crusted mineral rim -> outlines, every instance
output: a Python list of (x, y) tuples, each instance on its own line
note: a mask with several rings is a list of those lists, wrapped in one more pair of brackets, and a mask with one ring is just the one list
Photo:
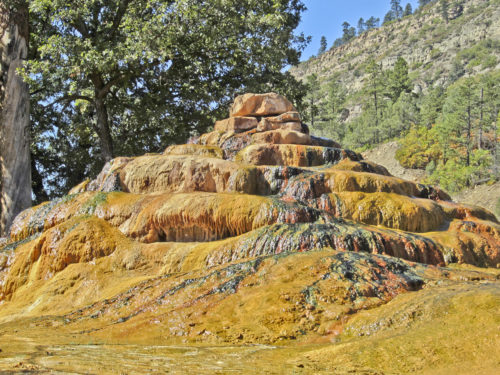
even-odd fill
[[(82, 182), (64, 197), (23, 211), (15, 220), (8, 240), (0, 242), (0, 322), (37, 318), (61, 334), (69, 332), (105, 342), (148, 342), (273, 343), (285, 340), (341, 339), (349, 317), (384, 304), (408, 292), (424, 293), (423, 288), (437, 281), (451, 283), (460, 280), (496, 280), (491, 272), (442, 267), (454, 263), (480, 267), (497, 267), (500, 263), (500, 227), (495, 216), (483, 208), (454, 203), (443, 190), (393, 177), (387, 170), (330, 140), (312, 136), (291, 103), (278, 94), (246, 94), (235, 99), (230, 118), (216, 122), (214, 131), (192, 139), (189, 144), (168, 146), (164, 153), (132, 157), (120, 157), (108, 162), (95, 180)], [(353, 324), (348, 334), (378, 330)]]

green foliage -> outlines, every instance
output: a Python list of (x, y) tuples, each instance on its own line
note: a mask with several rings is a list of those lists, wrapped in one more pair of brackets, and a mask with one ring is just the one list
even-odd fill
[(431, 59), (435, 60), (436, 59), (442, 55), (442, 52), (437, 48), (433, 48), (431, 51), (430, 55)]
[(440, 162), (428, 179), (428, 182), (439, 185), (448, 191), (453, 192), (457, 192), (466, 187), (470, 186), (479, 181), (487, 180), (491, 177), (488, 172), (488, 168), (491, 164), (491, 154), (486, 150), (475, 150), (473, 151), (470, 165), (468, 166), (456, 159), (451, 159), (446, 162)]
[(441, 16), (447, 23), (448, 21), (448, 9), (449, 3), (448, 5), (448, 0), (439, 0), (439, 3)]
[(306, 106), (306, 113), (304, 117), (306, 121), (310, 121), (312, 127), (314, 127), (315, 122), (315, 118), (318, 114), (319, 110), (318, 105), (318, 101), (319, 91), (320, 87), (317, 75), (316, 74), (312, 74), (306, 78), (307, 85)]
[(390, 1), (391, 7), (391, 11), (394, 17), (394, 19), (401, 19), (403, 16), (403, 9), (401, 6), (401, 0), (392, 0)]
[(471, 67), (482, 65), (483, 68), (490, 68), (495, 66), (497, 60), (495, 54), (500, 54), (500, 41), (491, 39), (487, 39), (476, 43), (473, 47), (466, 49), (461, 50), (457, 55), (457, 59), (461, 60), (463, 65), (467, 65)]
[[(31, 57), (25, 72), (31, 86), (35, 145), (33, 151), (37, 170), (47, 182), (48, 194), (59, 194), (77, 181), (94, 175), (113, 154), (132, 155), (160, 151), (170, 143), (185, 141), (189, 136), (206, 130), (215, 120), (226, 116), (229, 103), (237, 93), (275, 91), (288, 96), (299, 109), (306, 89), (288, 73), (283, 73), (283, 68), (297, 63), (307, 39), (293, 33), (305, 8), (300, 0), (197, 1), (193, 0), (77, 0), (69, 2), (64, 0), (34, 0), (30, 2), (31, 32)], [(100, 152), (104, 159), (95, 158)]]
[[(497, 178), (494, 159), (498, 145), (498, 114), (500, 107), (500, 94), (498, 89), (494, 89), (500, 73), (490, 73), (474, 79), (470, 78), (462, 78), (454, 84), (448, 87), (446, 91), (438, 88), (429, 93), (428, 97), (424, 98), (420, 111), (422, 123), (426, 125), (419, 128), (413, 128), (401, 141), (401, 147), (395, 156), (403, 166), (411, 168), (425, 168), (429, 175), (428, 179), (430, 183), (438, 184), (450, 191), (458, 191), (469, 186)], [(490, 139), (485, 143), (484, 138)]]
[(430, 162), (436, 163), (442, 157), (442, 152), (435, 140), (437, 139), (437, 131), (435, 128), (429, 129), (425, 127), (412, 127), (408, 133), (400, 142), (401, 147), (396, 151), (396, 158), (403, 167), (417, 169), (425, 169)]
[(429, 128), (436, 123), (438, 117), (442, 111), (445, 96), (444, 93), (444, 89), (440, 86), (439, 86), (429, 91), (428, 95), (427, 95), (422, 99), (420, 108), (421, 124)]
[(409, 93), (411, 90), (411, 82), (409, 78), (408, 71), (408, 65), (405, 59), (401, 57), (398, 57), (393, 70), (388, 72), (387, 89), (386, 94), (390, 97), (393, 102), (397, 101), (402, 92)]
[(405, 7), (405, 9), (403, 13), (403, 17), (406, 17), (412, 15), (413, 11), (412, 5), (409, 3), (407, 3)]
[(351, 40), (356, 36), (356, 29), (349, 24), (347, 21), (342, 24), (343, 34), (341, 38), (337, 38), (334, 42), (333, 47), (338, 47), (349, 42)]
[(327, 47), (327, 41), (325, 36), (322, 36), (320, 42), (320, 48), (318, 52), (318, 55), (320, 55), (324, 53), (326, 51)]

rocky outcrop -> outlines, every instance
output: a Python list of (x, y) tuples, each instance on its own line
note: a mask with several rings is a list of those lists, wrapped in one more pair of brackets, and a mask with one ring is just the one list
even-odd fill
[[(217, 123), (214, 132), (202, 135), (189, 144), (170, 146), (163, 153), (111, 160), (95, 180), (83, 182), (62, 198), (25, 210), (16, 218), (8, 240), (0, 243), (0, 322), (4, 319), (60, 319), (70, 332), (83, 332), (97, 340), (156, 342), (199, 341), (217, 343), (264, 343), (339, 335), (348, 317), (439, 281), (449, 283), (455, 280), (495, 280), (490, 271), (441, 268), (454, 262), (470, 266), (495, 267), (500, 263), (500, 226), (493, 214), (483, 209), (451, 202), (449, 196), (439, 189), (394, 177), (384, 168), (363, 159), (361, 155), (341, 148), (332, 141), (312, 138), (287, 100), (275, 94), (248, 94), (237, 98), (231, 112), (238, 115)], [(290, 122), (301, 125), (294, 130), (288, 129)]]

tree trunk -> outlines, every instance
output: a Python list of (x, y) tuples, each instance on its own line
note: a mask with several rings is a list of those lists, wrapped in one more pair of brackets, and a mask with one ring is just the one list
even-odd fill
[(467, 134), (466, 155), (466, 165), (470, 167), (470, 158), (472, 141), (471, 140), (471, 129), (472, 125), (471, 110), (471, 94), (470, 92), (468, 96), (467, 117)]
[(0, 107), (0, 149), (1, 191), (0, 236), (6, 236), (16, 215), (23, 210), (31, 206), (31, 174), (30, 151), (29, 102), (29, 91), (27, 85), (17, 73), (16, 69), (22, 66), (22, 61), (27, 58), (28, 46), (28, 11), (26, 2), (21, 2), (13, 12), (0, 3)]
[(101, 153), (104, 163), (110, 161), (113, 157), (114, 152), (113, 147), (113, 143), (110, 131), (108, 120), (108, 115), (107, 108), (105, 104), (104, 99), (96, 93), (95, 101), (96, 117), (96, 129), (99, 137), (101, 149)]
[(494, 161), (493, 167), (493, 171), (495, 178), (499, 178), (498, 157), (498, 118), (499, 114), (497, 109), (494, 119), (495, 119), (494, 124), (493, 134), (494, 134), (493, 155), (493, 163)]
[(481, 88), (480, 103), (480, 117), (478, 135), (478, 149), (481, 150), (482, 148), (483, 127), (483, 114), (484, 94), (484, 90), (485, 89)]
[(314, 128), (314, 109), (315, 101), (313, 95), (315, 94), (312, 94), (310, 102), (311, 108), (310, 112), (311, 118), (311, 127)]

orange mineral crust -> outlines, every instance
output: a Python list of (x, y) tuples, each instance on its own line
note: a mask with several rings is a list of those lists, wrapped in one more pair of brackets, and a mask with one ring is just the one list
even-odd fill
[[(168, 146), (163, 153), (111, 160), (95, 179), (82, 182), (63, 197), (26, 210), (17, 216), (8, 238), (0, 241), (0, 371), (115, 373), (112, 361), (134, 373), (145, 373), (157, 365), (176, 373), (171, 361), (183, 362), (185, 373), (227, 373), (230, 369), (258, 373), (415, 373), (433, 366), (457, 373), (456, 362), (472, 373), (486, 373), (496, 366), (491, 359), (500, 357), (498, 332), (500, 297), (500, 226), (494, 214), (482, 208), (452, 202), (448, 194), (434, 186), (419, 184), (391, 176), (387, 170), (333, 141), (312, 136), (291, 103), (279, 94), (246, 94), (235, 99), (230, 118), (216, 122), (214, 131), (192, 139), (190, 144)], [(219, 353), (221, 363), (206, 355), (206, 350)], [(191, 348), (193, 355), (185, 359), (181, 348)], [(281, 360), (280, 372), (272, 362)], [(261, 345), (251, 352), (248, 345)]]

